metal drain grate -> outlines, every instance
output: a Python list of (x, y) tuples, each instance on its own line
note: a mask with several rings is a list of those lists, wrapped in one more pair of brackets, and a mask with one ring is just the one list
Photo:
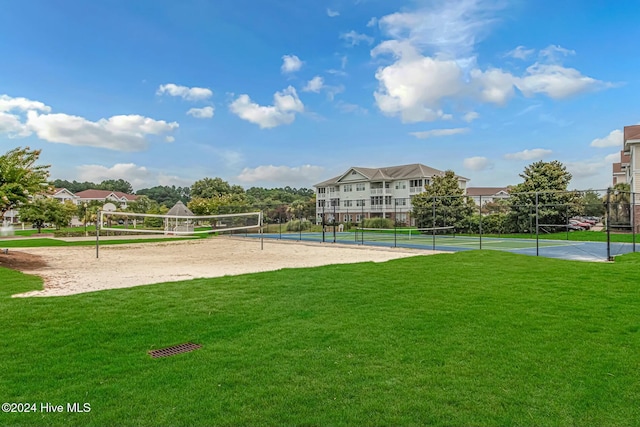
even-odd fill
[(148, 353), (151, 357), (156, 358), (172, 356), (177, 354), (189, 352), (198, 349), (202, 347), (201, 345), (192, 343), (185, 343), (161, 349), (148, 351)]

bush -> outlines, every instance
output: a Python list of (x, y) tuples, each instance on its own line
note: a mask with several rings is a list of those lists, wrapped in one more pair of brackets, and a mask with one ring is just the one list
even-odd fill
[(303, 220), (294, 220), (287, 223), (286, 230), (289, 231), (297, 231), (297, 232), (311, 229), (312, 225), (311, 222), (305, 219), (301, 219)]
[(394, 228), (394, 221), (390, 219), (384, 218), (366, 218), (362, 220), (362, 228), (379, 228), (383, 229)]

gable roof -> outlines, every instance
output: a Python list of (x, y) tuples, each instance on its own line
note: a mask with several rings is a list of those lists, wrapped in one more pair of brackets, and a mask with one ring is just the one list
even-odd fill
[[(320, 187), (338, 183), (346, 175), (353, 170), (364, 176), (369, 180), (392, 180), (418, 178), (437, 176), (442, 176), (445, 172), (422, 164), (417, 163), (413, 164), (378, 168), (350, 167), (344, 174), (338, 176), (314, 185), (314, 187)], [(466, 181), (470, 180), (467, 178), (456, 175), (457, 178)]]
[(120, 200), (124, 199), (128, 201), (135, 201), (139, 196), (116, 191), (105, 190), (89, 189), (76, 193), (76, 196), (82, 199), (105, 199), (111, 195), (115, 196), (116, 198)]
[(185, 206), (182, 201), (178, 201), (167, 213), (166, 215), (179, 216), (194, 216), (194, 213)]
[(624, 129), (624, 142), (631, 141), (640, 141), (640, 125), (634, 125), (632, 126), (625, 126)]
[(467, 196), (493, 196), (501, 192), (509, 193), (508, 187), (467, 187), (466, 192)]

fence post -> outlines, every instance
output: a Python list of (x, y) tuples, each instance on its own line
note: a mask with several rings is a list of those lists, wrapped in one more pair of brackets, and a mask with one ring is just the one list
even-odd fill
[(397, 207), (395, 204), (396, 202), (394, 198), (394, 247), (397, 247)]
[(636, 219), (635, 221), (636, 215), (636, 210), (635, 197), (636, 193), (632, 191), (631, 195), (632, 211), (631, 217), (632, 233), (632, 246), (634, 254), (636, 251)]
[(282, 237), (282, 215), (280, 209), (278, 212), (279, 230), (279, 238), (281, 241)]
[(535, 223), (536, 231), (535, 229), (536, 239), (536, 256), (539, 256), (539, 215), (538, 217), (539, 211), (539, 207), (538, 209), (539, 201), (539, 194), (537, 191), (535, 194)]
[(333, 243), (336, 243), (336, 205), (334, 202), (333, 207)]
[(436, 196), (433, 196), (432, 203), (432, 249), (435, 250), (435, 234), (436, 214), (436, 209), (435, 204)]
[(482, 250), (482, 236), (483, 232), (482, 223), (482, 195), (480, 195), (479, 198), (479, 249)]
[(610, 199), (611, 191), (611, 187), (607, 188), (606, 203), (606, 208), (607, 212), (606, 219), (606, 224), (607, 230), (606, 228), (607, 242), (607, 260), (612, 261), (611, 253), (610, 240), (610, 234), (611, 226), (610, 228), (611, 218), (611, 203)]
[(325, 217), (326, 213), (325, 206), (323, 206), (322, 209), (322, 214), (321, 218), (322, 218), (321, 222), (322, 232), (322, 241), (324, 244), (325, 240), (325, 224), (326, 222)]

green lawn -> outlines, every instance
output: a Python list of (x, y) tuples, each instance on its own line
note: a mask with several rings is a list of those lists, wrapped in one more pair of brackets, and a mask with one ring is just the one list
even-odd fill
[[(471, 251), (374, 263), (328, 266), (162, 284), (57, 298), (10, 298), (11, 294), (41, 288), (39, 279), (0, 268), (0, 396), (4, 402), (90, 403), (91, 413), (17, 414), (0, 413), (1, 425), (554, 425), (640, 425), (640, 322), (639, 311), (640, 255), (619, 256), (615, 263), (584, 263), (516, 255), (491, 251)], [(191, 341), (204, 346), (198, 351), (162, 359), (151, 359), (146, 351)]]

